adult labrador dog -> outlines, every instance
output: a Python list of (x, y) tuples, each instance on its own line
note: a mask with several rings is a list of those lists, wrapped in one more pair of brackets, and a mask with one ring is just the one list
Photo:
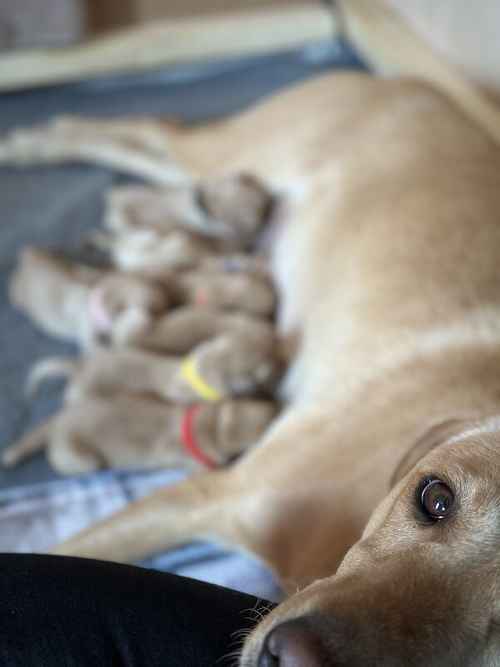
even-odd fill
[[(246, 170), (270, 184), (283, 202), (277, 208), (274, 272), (281, 294), (280, 329), (285, 340), (297, 340), (296, 354), (286, 384), (290, 405), (255, 448), (231, 468), (203, 473), (153, 494), (54, 549), (58, 553), (130, 561), (194, 538), (207, 538), (255, 553), (275, 571), (292, 595), (266, 617), (246, 641), (240, 659), (240, 667), (391, 666), (488, 666), (500, 664), (500, 307), (500, 150), (487, 133), (446, 97), (428, 85), (412, 80), (381, 80), (358, 74), (333, 74), (302, 84), (235, 118), (190, 130), (164, 124), (150, 125), (166, 146), (162, 160), (175, 156), (196, 178)], [(15, 158), (15, 140), (3, 152)]]

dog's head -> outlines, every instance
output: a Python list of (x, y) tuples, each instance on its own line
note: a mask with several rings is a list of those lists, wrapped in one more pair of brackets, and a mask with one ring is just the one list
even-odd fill
[(246, 643), (240, 665), (247, 667), (358, 667), (372, 665), (387, 667), (487, 666), (500, 665), (500, 422), (499, 418), (487, 420), (477, 425), (448, 422), (431, 429), (415, 446), (396, 469), (392, 490), (374, 512), (360, 541), (349, 550), (335, 576), (317, 581), (283, 603), (260, 624)]

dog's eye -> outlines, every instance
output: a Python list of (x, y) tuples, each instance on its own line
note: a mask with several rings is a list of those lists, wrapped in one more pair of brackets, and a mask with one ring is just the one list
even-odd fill
[(454, 504), (454, 495), (450, 488), (442, 481), (434, 478), (425, 481), (420, 495), (420, 505), (425, 515), (430, 519), (434, 521), (442, 520), (448, 516)]

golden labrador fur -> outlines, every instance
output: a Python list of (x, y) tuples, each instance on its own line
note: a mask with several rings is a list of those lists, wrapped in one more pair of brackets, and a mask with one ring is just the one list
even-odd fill
[[(56, 552), (129, 561), (203, 535), (254, 553), (272, 567), (292, 595), (265, 618), (245, 643), (240, 660), (241, 667), (390, 666), (489, 666), (499, 664), (500, 646), (500, 513), (500, 151), (491, 138), (448, 99), (429, 86), (412, 80), (382, 81), (363, 75), (339, 74), (322, 77), (289, 90), (234, 119), (191, 131), (155, 124), (158, 154), (166, 147), (196, 177), (241, 171), (254, 173), (282, 194), (286, 204), (274, 255), (274, 273), (281, 291), (280, 326), (283, 336), (299, 338), (296, 358), (286, 384), (290, 406), (246, 456), (226, 470), (204, 472), (182, 483), (161, 490), (58, 546)], [(125, 142), (119, 139), (111, 152), (124, 151)], [(162, 165), (166, 182), (169, 164), (165, 151)], [(144, 171), (160, 179), (150, 162)]]

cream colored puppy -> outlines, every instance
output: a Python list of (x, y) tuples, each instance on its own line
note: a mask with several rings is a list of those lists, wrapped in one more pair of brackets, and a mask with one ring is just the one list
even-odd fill
[(253, 337), (250, 332), (227, 333), (197, 344), (184, 358), (154, 354), (136, 349), (124, 348), (109, 349), (96, 347), (90, 353), (79, 359), (59, 358), (43, 360), (34, 366), (29, 378), (28, 385), (31, 394), (45, 378), (64, 375), (69, 381), (65, 396), (67, 402), (73, 402), (96, 394), (108, 396), (122, 392), (151, 394), (175, 403), (190, 404), (201, 400), (216, 401), (234, 397), (268, 394), (273, 390), (280, 375), (281, 362), (274, 335), (271, 330), (268, 335)]
[(212, 405), (206, 404), (193, 405), (187, 408), (167, 404), (152, 397), (123, 394), (111, 397), (88, 397), (64, 407), (61, 412), (40, 425), (3, 453), (2, 463), (7, 466), (15, 465), (24, 458), (44, 449), (53, 468), (63, 474), (85, 473), (108, 467), (121, 468), (184, 467), (190, 469), (214, 468), (226, 464), (255, 443), (277, 412), (276, 404), (264, 401), (228, 401)]
[(215, 181), (202, 181), (197, 185), (180, 185), (156, 189), (138, 186), (119, 188), (111, 192), (108, 198), (105, 217), (106, 232), (95, 235), (96, 244), (108, 251), (115, 266), (123, 270), (139, 271), (151, 275), (162, 275), (165, 271), (191, 268), (208, 258), (237, 251), (254, 251), (265, 228), (275, 199), (259, 180), (243, 174), (219, 178)]
[(46, 333), (61, 338), (75, 341), (85, 347), (93, 346), (102, 337), (114, 343), (123, 343), (147, 329), (155, 318), (167, 310), (168, 302), (166, 290), (161, 286), (139, 276), (101, 270), (92, 268), (66, 260), (49, 251), (27, 247), (21, 252), (18, 263), (9, 283), (9, 295), (11, 303), (29, 317)]
[(106, 198), (105, 227), (117, 234), (132, 234), (138, 232), (149, 232), (159, 238), (179, 228), (200, 234), (217, 242), (225, 251), (230, 247), (244, 249), (253, 245), (267, 220), (273, 200), (272, 195), (261, 182), (248, 174), (233, 174), (214, 180), (201, 181), (194, 185), (189, 184), (155, 188), (143, 186), (126, 186), (113, 189)]
[(130, 338), (130, 343), (137, 347), (160, 353), (179, 355), (187, 354), (194, 348), (201, 343), (224, 337), (228, 337), (253, 342), (256, 347), (267, 351), (275, 347), (279, 357), (281, 353), (281, 347), (278, 343), (274, 326), (271, 322), (260, 318), (250, 316), (243, 312), (226, 312), (206, 307), (199, 307), (188, 305), (176, 309), (160, 318), (146, 331), (138, 331), (136, 335)]
[(486, 133), (435, 89), (412, 80), (384, 81), (361, 75), (327, 75), (294, 88), (233, 119), (208, 128), (167, 132), (169, 146), (196, 174), (243, 170), (254, 172), (279, 191), (289, 191), (289, 213), (275, 247), (275, 276), (280, 288), (280, 325), (282, 333), (298, 340), (297, 356), (288, 383), (290, 405), (249, 454), (227, 470), (209, 472), (159, 491), (56, 547), (55, 552), (130, 561), (203, 535), (254, 553), (270, 566), (293, 595), (268, 616), (246, 642), (240, 660), (241, 667), (307, 667), (379, 665), (491, 667), (498, 664), (500, 640), (500, 419), (500, 150)]
[(167, 290), (168, 295), (173, 304), (192, 304), (216, 310), (239, 312), (258, 317), (269, 318), (273, 316), (276, 306), (276, 295), (274, 287), (268, 275), (251, 271), (233, 270), (230, 259), (226, 257), (226, 269), (208, 268), (201, 266), (194, 270), (176, 273), (169, 276), (162, 277), (161, 282)]

